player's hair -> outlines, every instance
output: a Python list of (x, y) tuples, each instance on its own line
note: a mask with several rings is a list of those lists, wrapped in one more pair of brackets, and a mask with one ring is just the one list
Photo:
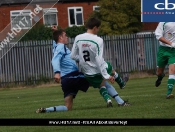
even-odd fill
[(96, 25), (97, 29), (101, 24), (101, 21), (98, 19), (94, 17), (93, 17), (89, 19), (86, 24), (86, 28), (89, 29), (93, 29)]
[(64, 31), (65, 33), (65, 30), (61, 29), (59, 29), (53, 32), (53, 39), (57, 44), (58, 40), (58, 37), (62, 35)]

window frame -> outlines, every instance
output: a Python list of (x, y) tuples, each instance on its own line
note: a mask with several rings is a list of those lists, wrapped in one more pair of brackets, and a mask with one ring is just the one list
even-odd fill
[(99, 8), (101, 7), (96, 5), (94, 6), (93, 7), (93, 11), (97, 11), (97, 13), (100, 9), (99, 10), (95, 10), (95, 8)]
[(56, 25), (54, 26), (58, 26), (58, 12), (57, 8), (44, 8), (43, 11), (43, 24), (48, 27), (51, 27), (53, 25), (46, 25), (45, 22), (44, 16), (50, 14), (56, 14)]
[[(79, 6), (75, 7), (69, 7), (67, 8), (68, 12), (68, 21), (69, 27), (76, 26), (83, 26), (84, 24), (84, 18), (83, 11), (83, 7), (77, 7)], [(74, 9), (74, 12), (75, 24), (71, 24), (70, 15), (69, 11), (70, 9)], [(78, 25), (77, 22), (76, 14), (78, 13), (81, 13), (82, 15), (82, 25)], [(81, 11), (76, 11), (76, 9), (81, 9)]]
[[(10, 10), (10, 15), (11, 25), (11, 29), (16, 28), (12, 26), (14, 25), (12, 24), (13, 20), (14, 19), (18, 16), (29, 16), (29, 18), (32, 11), (30, 10), (12, 10), (11, 12)], [(32, 26), (32, 19), (30, 19), (31, 25), (31, 27), (21, 27), (21, 29), (30, 29)], [(19, 13), (15, 15), (14, 16), (14, 13)], [(15, 16), (15, 18), (12, 19), (12, 17), (14, 17)], [(24, 14), (25, 13), (27, 14)]]

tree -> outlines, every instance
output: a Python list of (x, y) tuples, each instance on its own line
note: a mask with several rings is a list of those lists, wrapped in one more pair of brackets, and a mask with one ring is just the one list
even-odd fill
[(85, 26), (75, 26), (71, 27), (68, 27), (65, 29), (68, 37), (73, 38), (77, 36), (78, 34), (82, 34), (82, 33), (86, 32), (86, 30)]
[(32, 26), (32, 30), (31, 28), (22, 38), (21, 41), (36, 40), (48, 40), (52, 39), (52, 32), (51, 27), (45, 27), (45, 25), (38, 23), (33, 27)]
[[(24, 36), (23, 35), (23, 34), (22, 32), (20, 37), (22, 42), (23, 41), (36, 40), (49, 40), (53, 39), (52, 35), (53, 31), (52, 31), (51, 27), (48, 27), (43, 24), (39, 23), (38, 23), (33, 27), (31, 27), (33, 28), (29, 30)], [(68, 27), (64, 29), (66, 32), (68, 37), (73, 38), (77, 36), (75, 35), (81, 34), (85, 32), (86, 32), (86, 30), (85, 26), (74, 26), (72, 27)], [(58, 26), (57, 28), (59, 29), (60, 27)], [(24, 37), (21, 38), (22, 35)]]
[(141, 5), (140, 0), (99, 0), (98, 5), (99, 7), (100, 5), (100, 10), (98, 11), (94, 11), (92, 15), (90, 16), (94, 16), (97, 17), (102, 21), (101, 28), (101, 34), (109, 35), (120, 34), (124, 34), (135, 33), (139, 31), (142, 27), (140, 9), (141, 9)]

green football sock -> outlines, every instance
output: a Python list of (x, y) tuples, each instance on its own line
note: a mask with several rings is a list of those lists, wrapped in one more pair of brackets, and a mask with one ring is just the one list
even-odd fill
[(121, 88), (124, 84), (124, 81), (123, 80), (118, 73), (118, 76), (114, 76), (115, 80), (118, 84)]
[(165, 75), (164, 73), (160, 75), (157, 75), (158, 79), (161, 80), (162, 80)]
[(171, 94), (171, 93), (173, 89), (175, 80), (173, 79), (168, 79), (168, 83), (167, 87), (168, 91), (167, 90), (167, 95)]
[(110, 97), (108, 94), (106, 87), (105, 88), (104, 86), (100, 88), (100, 91), (99, 91), (102, 96), (107, 103), (107, 101), (108, 99), (109, 101)]

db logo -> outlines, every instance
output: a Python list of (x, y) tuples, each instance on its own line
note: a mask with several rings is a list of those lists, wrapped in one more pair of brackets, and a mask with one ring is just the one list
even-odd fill
[[(168, 10), (172, 10), (175, 9), (175, 3), (168, 3), (168, 0), (165, 0), (165, 3), (157, 3), (153, 6), (158, 10), (166, 10), (164, 9)], [(171, 5), (171, 7), (168, 6)]]

